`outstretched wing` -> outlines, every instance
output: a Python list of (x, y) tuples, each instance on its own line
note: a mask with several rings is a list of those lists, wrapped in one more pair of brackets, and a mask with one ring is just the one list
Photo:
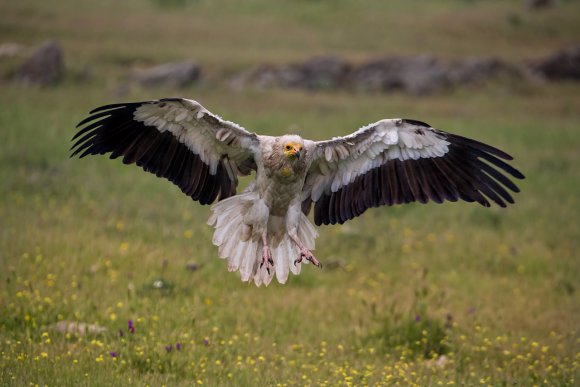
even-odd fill
[(76, 126), (81, 128), (73, 138), (72, 157), (79, 154), (81, 158), (87, 155), (110, 153), (110, 159), (122, 156), (125, 164), (135, 163), (147, 171), (169, 180), (178, 186), (187, 195), (203, 204), (211, 204), (219, 196), (220, 200), (235, 194), (238, 175), (246, 175), (256, 168), (254, 153), (259, 152), (259, 140), (257, 135), (249, 132), (234, 123), (222, 119), (208, 111), (196, 101), (177, 98), (171, 98), (152, 101), (106, 105), (93, 110), (88, 117)]
[(519, 192), (518, 188), (506, 175), (523, 180), (523, 174), (502, 160), (512, 160), (511, 156), (500, 150), (483, 143), (436, 129), (422, 122), (408, 119), (386, 119), (364, 127), (350, 135), (316, 143), (312, 165), (308, 173), (303, 194), (303, 211), (308, 212), (312, 201), (316, 203), (314, 217), (316, 225), (342, 223), (362, 214), (367, 208), (414, 202), (426, 203), (430, 200), (436, 202), (464, 200), (468, 202), (477, 202), (486, 207), (490, 206), (489, 199), (502, 207), (514, 202), (508, 190)]

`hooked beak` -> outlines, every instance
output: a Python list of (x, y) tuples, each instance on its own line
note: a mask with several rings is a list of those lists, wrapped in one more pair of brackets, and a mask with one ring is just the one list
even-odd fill
[(295, 153), (294, 154), (299, 161), (301, 154), (301, 150), (299, 149), (295, 149)]

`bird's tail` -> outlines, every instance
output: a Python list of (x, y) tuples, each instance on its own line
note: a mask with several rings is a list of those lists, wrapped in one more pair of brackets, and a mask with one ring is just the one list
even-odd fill
[[(290, 271), (297, 276), (300, 272), (302, 263), (294, 263), (301, 253), (286, 231), (279, 235), (268, 235), (274, 266), (273, 270), (268, 271), (266, 265), (262, 265), (262, 257), (263, 245), (260, 233), (254, 233), (252, 228), (243, 221), (257, 199), (257, 194), (253, 192), (247, 192), (223, 200), (212, 206), (212, 214), (207, 223), (215, 228), (212, 242), (219, 248), (219, 257), (227, 260), (229, 272), (239, 270), (242, 281), (254, 281), (257, 286), (269, 284), (275, 274), (279, 283), (286, 283)], [(318, 233), (307, 217), (301, 214), (298, 229), (298, 237), (306, 248), (313, 250)]]

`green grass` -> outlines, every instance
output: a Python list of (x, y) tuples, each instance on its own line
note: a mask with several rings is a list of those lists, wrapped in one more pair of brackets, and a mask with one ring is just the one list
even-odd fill
[[(0, 101), (0, 383), (4, 385), (193, 385), (340, 385), (391, 384), (576, 385), (579, 377), (579, 289), (580, 136), (580, 97), (577, 84), (557, 83), (518, 84), (496, 82), (482, 89), (466, 89), (424, 98), (393, 94), (308, 93), (282, 90), (233, 92), (213, 80), (250, 64), (299, 60), (313, 54), (333, 52), (356, 61), (389, 52), (408, 54), (431, 52), (445, 58), (493, 54), (514, 62), (545, 54), (575, 41), (580, 29), (578, 5), (569, 1), (545, 12), (527, 12), (519, 2), (382, 2), (316, 1), (244, 2), (174, 1), (174, 7), (159, 6), (160, 1), (44, 2), (31, 0), (15, 2), (0, 1), (0, 40), (36, 44), (50, 36), (62, 42), (69, 74), (62, 84), (52, 89), (27, 89), (4, 81)], [(214, 112), (260, 133), (279, 134), (292, 130), (315, 140), (345, 133), (384, 117), (410, 117), (496, 145), (515, 156), (514, 164), (526, 174), (516, 205), (504, 210), (461, 203), (376, 208), (341, 227), (321, 227), (316, 252), (326, 269), (307, 267), (285, 285), (256, 288), (228, 272), (211, 241), (211, 227), (204, 225), (210, 210), (191, 201), (168, 182), (106, 158), (67, 159), (74, 126), (91, 108), (107, 103), (177, 95), (198, 99)], [(206, 82), (186, 90), (143, 90), (132, 85), (122, 98), (113, 94), (126, 80), (131, 67), (195, 57), (207, 75)], [(62, 319), (106, 326), (107, 333), (82, 335), (59, 333), (50, 327)], [(137, 326), (134, 335), (127, 331), (128, 319)], [(188, 262), (201, 265), (197, 272), (186, 269)], [(0, 63), (7, 72), (14, 63)]]

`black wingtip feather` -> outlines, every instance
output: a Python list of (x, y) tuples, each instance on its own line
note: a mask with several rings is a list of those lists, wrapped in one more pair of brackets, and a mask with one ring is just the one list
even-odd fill
[(76, 125), (76, 128), (79, 128), (87, 123), (88, 123), (103, 117), (110, 116), (110, 112), (108, 111), (104, 111), (94, 114), (92, 114), (87, 117), (81, 121)]
[(514, 158), (509, 154), (497, 148), (479, 141), (475, 140), (469, 138), (454, 134), (447, 134), (449, 140), (457, 144), (461, 144), (473, 149), (476, 149), (482, 152), (488, 153), (501, 158), (510, 161)]
[(498, 167), (502, 169), (514, 177), (520, 179), (524, 179), (525, 177), (520, 171), (498, 158), (491, 154), (486, 152), (479, 149), (472, 149), (473, 153), (479, 157), (484, 159)]
[(424, 122), (412, 119), (402, 119), (403, 122), (406, 123), (413, 125), (421, 126), (422, 127), (430, 128), (432, 127), (428, 124)]
[(140, 101), (142, 102), (124, 103), (120, 103), (104, 105), (96, 108), (90, 111), (89, 114), (92, 114), (100, 112), (107, 110), (115, 110), (123, 108), (135, 108), (144, 104), (153, 102), (155, 101)]

